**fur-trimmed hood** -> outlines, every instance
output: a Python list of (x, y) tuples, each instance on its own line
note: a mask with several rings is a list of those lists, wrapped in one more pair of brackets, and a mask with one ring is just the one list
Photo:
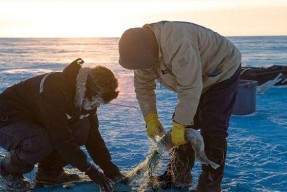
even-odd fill
[(74, 99), (74, 103), (76, 108), (81, 108), (85, 95), (86, 89), (86, 84), (89, 72), (91, 71), (91, 68), (86, 67), (82, 67), (82, 65), (84, 62), (83, 60), (79, 58), (74, 61), (63, 70), (63, 73), (65, 78), (70, 85), (74, 85), (76, 86), (72, 87), (72, 90), (75, 95)]
[(86, 84), (89, 72), (91, 71), (91, 68), (85, 67), (84, 68), (80, 68), (77, 75), (76, 82), (75, 102), (75, 105), (77, 108), (82, 106), (84, 99), (86, 91)]

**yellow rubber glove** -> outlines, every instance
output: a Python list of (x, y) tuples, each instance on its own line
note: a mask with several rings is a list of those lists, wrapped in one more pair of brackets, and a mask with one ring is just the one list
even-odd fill
[(173, 127), (171, 131), (171, 139), (173, 144), (177, 146), (180, 145), (182, 145), (188, 142), (185, 139), (185, 127), (182, 125), (175, 122), (173, 122)]
[(154, 113), (150, 113), (152, 114), (148, 114), (144, 119), (146, 123), (147, 132), (148, 136), (153, 140), (156, 135), (161, 136), (163, 135), (164, 131), (163, 127), (158, 118), (158, 115)]

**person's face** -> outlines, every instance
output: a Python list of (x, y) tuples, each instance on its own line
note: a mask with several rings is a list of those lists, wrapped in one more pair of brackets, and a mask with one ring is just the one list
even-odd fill
[(86, 110), (90, 110), (100, 106), (101, 105), (105, 103), (103, 98), (102, 98), (100, 93), (101, 91), (99, 87), (93, 82), (92, 78), (88, 76), (86, 87), (86, 92), (84, 100), (82, 106), (82, 108)]
[(86, 98), (85, 97), (82, 105), (82, 107), (85, 111), (86, 110), (90, 110), (100, 106), (100, 105), (104, 104), (103, 99), (99, 97), (95, 96), (90, 99)]

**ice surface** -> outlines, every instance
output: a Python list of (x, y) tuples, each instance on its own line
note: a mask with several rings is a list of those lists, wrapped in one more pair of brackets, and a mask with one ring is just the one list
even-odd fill
[[(0, 92), (11, 85), (27, 78), (43, 73), (62, 70), (68, 63), (80, 57), (85, 61), (87, 66), (103, 65), (112, 69), (119, 79), (120, 87), (120, 95), (113, 103), (128, 105), (134, 107), (107, 105), (99, 108), (100, 130), (112, 155), (114, 162), (124, 171), (131, 170), (144, 160), (150, 149), (151, 143), (146, 134), (145, 125), (134, 94), (133, 73), (120, 67), (117, 63), (118, 59), (117, 45), (118, 39), (110, 38), (106, 39), (0, 39)], [(252, 116), (231, 116), (228, 141), (229, 143), (224, 181), (222, 185), (224, 191), (287, 191), (287, 94), (287, 87), (278, 87), (270, 89), (263, 94), (257, 94), (256, 112)], [(270, 66), (275, 64), (287, 65), (287, 37), (233, 37), (229, 39), (237, 45), (242, 53), (242, 66)], [(158, 85), (157, 90), (157, 102), (160, 119), (167, 132), (171, 127), (171, 119), (176, 102), (175, 94)], [(192, 173), (194, 177), (194, 186), (201, 171), (200, 163), (196, 163)], [(34, 171), (28, 177), (33, 179)], [(163, 160), (162, 164), (166, 165), (167, 161)], [(163, 165), (161, 172), (165, 169)], [(81, 191), (78, 187), (77, 192)]]

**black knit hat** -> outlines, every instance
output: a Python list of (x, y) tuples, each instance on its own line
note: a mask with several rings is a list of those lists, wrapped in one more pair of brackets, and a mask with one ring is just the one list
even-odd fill
[(140, 69), (148, 69), (154, 67), (158, 62), (158, 44), (155, 36), (153, 32), (148, 28), (132, 28), (125, 31), (120, 39), (119, 44), (119, 64), (123, 67), (127, 69), (133, 69), (131, 70)]

